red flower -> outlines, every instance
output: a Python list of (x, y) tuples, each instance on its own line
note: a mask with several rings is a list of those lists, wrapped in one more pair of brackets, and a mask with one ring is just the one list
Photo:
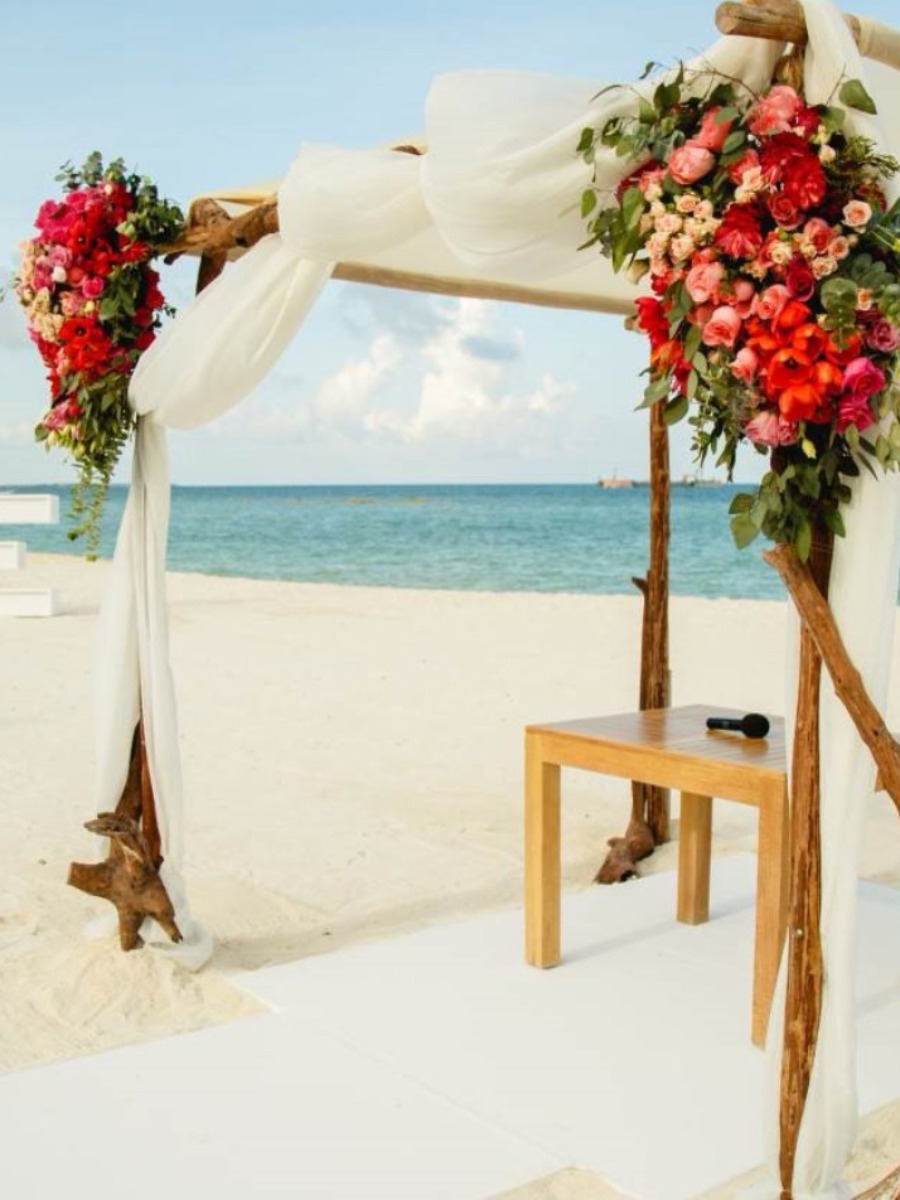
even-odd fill
[(778, 183), (790, 164), (796, 160), (811, 159), (818, 164), (818, 160), (815, 155), (809, 148), (806, 140), (794, 133), (781, 133), (765, 139), (760, 152), (760, 162), (764, 176), (771, 183)]
[(789, 197), (784, 192), (775, 192), (768, 197), (766, 203), (771, 215), (778, 225), (787, 230), (795, 230), (803, 220), (803, 214)]
[(763, 245), (763, 237), (757, 215), (748, 205), (731, 204), (726, 210), (721, 224), (716, 232), (714, 241), (717, 248), (730, 257), (750, 259), (754, 257)]
[(801, 158), (793, 159), (784, 168), (782, 182), (784, 194), (800, 209), (808, 209), (821, 203), (826, 193), (826, 178), (821, 164), (815, 154), (809, 154)]
[(635, 302), (637, 310), (637, 325), (649, 338), (652, 350), (655, 350), (669, 339), (669, 322), (665, 314), (665, 310), (661, 302), (651, 297), (640, 297)]
[(813, 296), (815, 289), (815, 277), (806, 260), (796, 255), (788, 265), (785, 272), (784, 282), (793, 297), (804, 302)]

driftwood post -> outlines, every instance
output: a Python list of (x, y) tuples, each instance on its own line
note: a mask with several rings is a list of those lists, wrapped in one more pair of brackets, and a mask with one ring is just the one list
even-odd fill
[[(809, 1086), (818, 1033), (822, 1001), (823, 971), (820, 927), (821, 889), (819, 703), (822, 660), (808, 626), (801, 624), (798, 677), (791, 773), (790, 873), (787, 942), (787, 980), (781, 1072), (780, 1159), (781, 1200), (791, 1200), (797, 1141)], [(820, 527), (814, 531), (810, 562), (812, 577), (823, 600), (827, 595), (833, 545), (832, 535)]]
[[(665, 707), (669, 704), (669, 648), (668, 623), (670, 511), (669, 441), (663, 405), (655, 403), (650, 409), (650, 496), (649, 563), (646, 577), (632, 580), (643, 596), (639, 706), (641, 710)], [(669, 839), (669, 791), (633, 780), (631, 817), (624, 836), (609, 839), (609, 852), (595, 875), (595, 882), (607, 884), (626, 881), (636, 875), (638, 861), (650, 855), (656, 846)]]

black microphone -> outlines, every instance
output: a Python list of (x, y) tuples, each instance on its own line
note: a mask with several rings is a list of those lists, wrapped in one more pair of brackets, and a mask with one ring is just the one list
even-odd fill
[(758, 713), (750, 713), (741, 718), (709, 717), (706, 722), (707, 728), (711, 730), (723, 730), (741, 732), (747, 737), (753, 739), (765, 738), (770, 728), (769, 720), (763, 715)]

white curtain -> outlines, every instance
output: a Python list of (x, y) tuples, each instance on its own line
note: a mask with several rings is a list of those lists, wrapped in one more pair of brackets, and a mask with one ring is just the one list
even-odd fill
[[(279, 192), (280, 233), (263, 240), (182, 312), (143, 357), (132, 381), (131, 400), (141, 416), (132, 489), (117, 547), (113, 580), (101, 620), (102, 649), (98, 681), (98, 810), (114, 807), (125, 777), (134, 723), (142, 712), (165, 855), (164, 871), (186, 942), (177, 948), (157, 936), (156, 943), (196, 968), (212, 953), (208, 937), (191, 919), (182, 883), (181, 790), (174, 692), (168, 662), (164, 573), (168, 494), (164, 426), (189, 428), (211, 420), (237, 403), (265, 376), (309, 310), (336, 261), (367, 261), (413, 249), (424, 272), (430, 245), (438, 263), (450, 259), (472, 276), (541, 285), (568, 272), (578, 273), (590, 255), (576, 251), (585, 234), (576, 205), (592, 174), (574, 151), (581, 130), (630, 109), (652, 82), (598, 96), (598, 83), (511, 72), (471, 72), (438, 78), (431, 91), (426, 115), (427, 157), (380, 150), (358, 152), (303, 146)], [(837, 1185), (854, 1130), (852, 954), (856, 848), (872, 767), (827, 686), (823, 698), (825, 1010), (810, 1104), (803, 1124), (796, 1191), (822, 1197)], [(883, 699), (895, 597), (900, 491), (894, 481), (874, 485), (862, 479), (835, 557), (832, 600), (846, 642), (878, 702)], [(826, 99), (843, 67), (861, 78), (865, 74), (837, 10), (824, 0), (806, 0), (811, 39), (806, 77), (810, 100)], [(764, 87), (782, 47), (746, 39), (723, 39), (692, 66), (741, 78), (757, 91)], [(596, 166), (600, 187), (612, 190), (622, 173), (623, 161), (606, 152)], [(608, 277), (608, 296), (622, 295), (622, 281)], [(865, 131), (881, 136), (874, 123), (864, 122)]]

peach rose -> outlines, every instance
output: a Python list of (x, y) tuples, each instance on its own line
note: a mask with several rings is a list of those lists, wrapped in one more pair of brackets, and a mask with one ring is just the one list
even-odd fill
[(865, 226), (871, 218), (872, 214), (872, 210), (869, 204), (864, 201), (858, 200), (852, 200), (845, 205), (843, 209), (843, 216), (845, 224), (853, 228), (861, 228)]
[(723, 345), (729, 348), (733, 347), (741, 327), (741, 319), (735, 310), (726, 304), (716, 308), (702, 329), (702, 341), (708, 345)]
[(759, 364), (758, 356), (750, 347), (744, 347), (738, 352), (730, 366), (731, 373), (737, 378), (747, 384), (752, 383), (756, 376)]
[(721, 110), (718, 106), (707, 111), (702, 118), (700, 129), (694, 140), (697, 144), (709, 150), (717, 152), (721, 150), (733, 123), (729, 118), (718, 124), (716, 119)]
[(669, 173), (676, 183), (683, 186), (690, 185), (705, 176), (714, 167), (715, 157), (711, 151), (694, 140), (689, 140), (672, 152), (668, 160)]
[(787, 286), (775, 283), (756, 296), (753, 306), (753, 314), (763, 320), (770, 320), (778, 316), (791, 296)]
[(704, 304), (714, 297), (724, 274), (724, 269), (718, 261), (697, 263), (688, 273), (685, 280), (685, 287), (692, 301), (696, 304)]
[(776, 85), (757, 101), (748, 114), (748, 125), (751, 132), (759, 136), (765, 136), (788, 132), (792, 122), (800, 110), (802, 101), (794, 89), (786, 85)]

